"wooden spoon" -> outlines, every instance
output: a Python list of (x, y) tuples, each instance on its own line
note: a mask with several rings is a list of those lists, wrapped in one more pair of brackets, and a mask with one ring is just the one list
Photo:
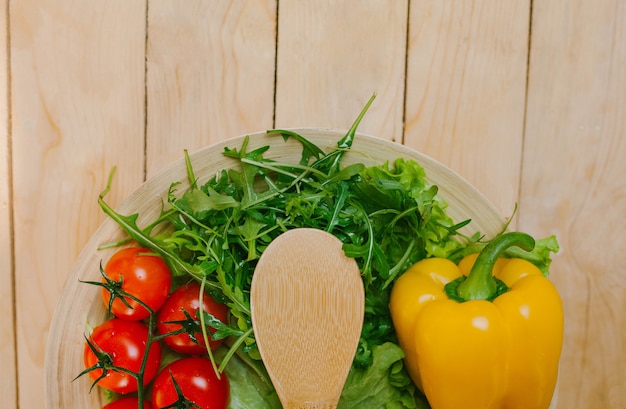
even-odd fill
[(258, 263), (252, 279), (250, 301), (252, 322), (259, 351), (282, 404), (285, 409), (325, 409), (336, 408), (356, 351), (363, 323), (364, 307), (364, 293), (363, 284), (356, 261), (343, 254), (341, 241), (332, 235), (320, 230), (304, 228), (291, 230), (278, 236), (265, 250)]

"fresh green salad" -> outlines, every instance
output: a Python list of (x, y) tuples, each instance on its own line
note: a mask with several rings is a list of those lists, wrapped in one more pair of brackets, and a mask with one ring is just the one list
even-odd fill
[[(185, 155), (190, 188), (182, 189), (180, 183), (172, 182), (159, 217), (147, 226), (137, 226), (138, 215), (121, 215), (111, 208), (104, 199), (110, 184), (98, 200), (102, 209), (128, 233), (129, 238), (157, 253), (165, 260), (178, 283), (195, 279), (218, 301), (228, 306), (231, 318), (225, 323), (206, 313), (201, 318), (216, 331), (212, 338), (226, 340), (213, 357), (220, 372), (227, 373), (231, 389), (230, 408), (281, 408), (280, 404), (260, 359), (252, 329), (249, 290), (256, 263), (265, 249), (274, 238), (291, 228), (311, 227), (330, 232), (342, 241), (345, 253), (357, 260), (365, 287), (365, 318), (358, 348), (338, 408), (429, 408), (425, 398), (410, 380), (402, 361), (404, 355), (397, 342), (388, 307), (390, 292), (395, 279), (414, 263), (428, 257), (446, 257), (454, 260), (485, 245), (485, 239), (478, 233), (468, 237), (459, 232), (470, 220), (454, 221), (446, 213), (446, 203), (437, 195), (438, 187), (429, 184), (423, 169), (416, 161), (399, 158), (392, 162), (368, 167), (360, 163), (344, 165), (342, 159), (352, 146), (358, 125), (370, 104), (370, 100), (346, 135), (338, 141), (336, 148), (326, 152), (299, 134), (285, 130), (267, 131), (277, 138), (298, 140), (302, 148), (299, 163), (287, 163), (267, 158), (268, 146), (250, 150), (247, 137), (241, 146), (224, 149), (223, 155), (238, 161), (238, 166), (222, 170), (207, 180), (195, 173), (189, 156)], [(534, 253), (524, 255), (546, 269), (555, 243), (553, 239), (539, 240)]]

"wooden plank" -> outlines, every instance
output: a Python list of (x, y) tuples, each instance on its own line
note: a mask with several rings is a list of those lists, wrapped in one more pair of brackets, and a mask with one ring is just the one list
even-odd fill
[(111, 168), (116, 164), (120, 168), (108, 199), (114, 206), (143, 180), (144, 137), (145, 2), (120, 0), (89, 2), (24, 0), (10, 3), (11, 29), (12, 130), (13, 142), (15, 276), (16, 292), (19, 408), (43, 408), (43, 369), (45, 345), (52, 314), (65, 279), (78, 253), (104, 217), (97, 205), (97, 196), (104, 187)]
[(407, 1), (359, 0), (338, 2), (330, 0), (311, 2), (284, 0), (279, 3), (278, 52), (277, 60), (276, 127), (312, 127), (348, 129), (372, 93), (377, 93), (377, 98), (360, 126), (358, 131), (401, 142), (402, 130), (404, 87), (404, 62), (406, 47)]
[(438, 160), (464, 177), (492, 201), (504, 216), (510, 216), (518, 199), (519, 173), (522, 143), (530, 1), (526, 0), (501, 1), (497, 0), (483, 0), (468, 2), (443, 2), (436, 0), (411, 2), (410, 13), (407, 70), (405, 144), (425, 153)]
[(8, 102), (8, 60), (7, 37), (8, 29), (7, 0), (2, 0), (0, 4), (0, 311), (4, 312), (0, 316), (0, 367), (5, 369), (0, 386), (0, 394), (3, 398), (3, 407), (10, 409), (17, 409), (17, 391), (15, 341), (14, 303), (12, 234), (12, 208), (10, 186), (11, 186), (10, 157), (9, 113)]
[(561, 368), (559, 408), (577, 409), (592, 408), (620, 409), (626, 407), (626, 272), (623, 266), (624, 244), (626, 240), (626, 160), (626, 35), (626, 3), (621, 0), (580, 1), (555, 0), (534, 3), (529, 81), (528, 107), (519, 226), (540, 235), (557, 234), (563, 250), (554, 263), (551, 276), (561, 292), (566, 312), (565, 342)]
[(273, 115), (276, 12), (276, 0), (238, 0), (230, 2), (219, 0), (188, 0), (183, 8), (178, 0), (150, 2), (148, 24), (147, 84), (148, 108), (147, 172), (149, 176), (172, 162), (183, 157), (183, 148), (192, 151), (224, 139), (271, 128)]

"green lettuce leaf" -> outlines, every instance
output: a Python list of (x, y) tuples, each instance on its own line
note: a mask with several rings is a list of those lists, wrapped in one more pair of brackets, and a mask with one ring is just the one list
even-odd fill
[(367, 369), (353, 368), (349, 374), (339, 402), (338, 409), (426, 409), (430, 407), (412, 383), (402, 363), (405, 354), (396, 344), (388, 342), (372, 348), (373, 362)]
[(235, 355), (230, 360), (228, 364), (225, 368), (225, 372), (228, 378), (230, 386), (230, 401), (227, 409), (281, 409), (282, 407), (274, 388), (267, 374), (259, 363), (250, 362), (249, 360), (244, 361), (240, 355)]

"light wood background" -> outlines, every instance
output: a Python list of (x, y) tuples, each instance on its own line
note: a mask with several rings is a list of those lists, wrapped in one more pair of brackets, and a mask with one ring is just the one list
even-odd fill
[(0, 355), (2, 408), (43, 408), (44, 351), (51, 316), (66, 277), (79, 251), (104, 218), (95, 201), (113, 165), (119, 167), (109, 200), (116, 205), (145, 179), (182, 156), (182, 149), (194, 150), (218, 140), (274, 127), (302, 127), (347, 128), (373, 91), (378, 97), (358, 130), (413, 147), (446, 164), (481, 190), (506, 217), (520, 204), (513, 225), (538, 237), (556, 233), (563, 249), (554, 262), (551, 276), (564, 298), (566, 313), (566, 339), (562, 358), (559, 409), (626, 409), (626, 159), (626, 2), (622, 0), (354, 0), (335, 1), (259, 0), (0, 0)]

